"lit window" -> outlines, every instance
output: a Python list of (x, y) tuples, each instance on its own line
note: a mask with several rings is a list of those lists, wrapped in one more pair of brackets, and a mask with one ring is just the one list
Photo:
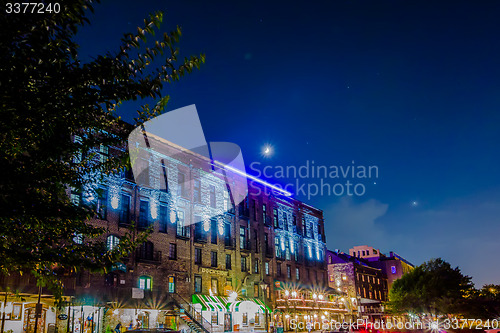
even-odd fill
[(151, 290), (152, 288), (152, 278), (148, 276), (141, 276), (139, 279), (139, 289), (147, 290)]
[(396, 266), (391, 266), (391, 272), (392, 274), (396, 274)]
[(268, 275), (270, 274), (269, 267), (269, 262), (265, 262), (265, 274)]
[(107, 238), (106, 244), (107, 246), (107, 250), (110, 251), (114, 249), (118, 245), (120, 240), (119, 237), (118, 237), (114, 235), (109, 235)]
[(175, 293), (176, 288), (175, 285), (175, 277), (173, 276), (169, 276), (168, 281), (168, 287), (169, 293)]

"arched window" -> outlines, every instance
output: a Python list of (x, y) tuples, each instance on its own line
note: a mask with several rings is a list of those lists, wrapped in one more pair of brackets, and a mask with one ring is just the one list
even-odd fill
[(120, 240), (119, 237), (118, 237), (114, 235), (109, 235), (107, 238), (106, 242), (107, 250), (110, 251), (114, 249), (118, 245)]
[(147, 290), (151, 290), (152, 288), (152, 278), (149, 276), (140, 276), (138, 281), (138, 285), (139, 289)]

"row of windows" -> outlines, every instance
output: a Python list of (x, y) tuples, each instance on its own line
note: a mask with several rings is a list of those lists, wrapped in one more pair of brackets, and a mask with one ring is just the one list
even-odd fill
[[(152, 290), (153, 286), (153, 282), (152, 277), (148, 276), (140, 276), (138, 280), (138, 288), (144, 290)], [(176, 292), (176, 288), (175, 277), (173, 276), (169, 276), (168, 279), (168, 292), (170, 293), (174, 293)]]
[(367, 283), (379, 284), (381, 283), (380, 278), (374, 276), (361, 274), (357, 274), (358, 281), (361, 280), (359, 281), (365, 282), (365, 278)]

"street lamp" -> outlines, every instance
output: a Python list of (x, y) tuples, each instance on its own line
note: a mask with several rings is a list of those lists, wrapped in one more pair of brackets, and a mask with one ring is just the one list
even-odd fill
[(267, 297), (267, 293), (266, 293), (268, 286), (263, 280), (260, 284), (263, 294), (263, 299), (265, 307), (264, 311), (265, 315), (266, 332), (269, 332), (268, 318), (267, 307), (267, 300), (266, 302)]

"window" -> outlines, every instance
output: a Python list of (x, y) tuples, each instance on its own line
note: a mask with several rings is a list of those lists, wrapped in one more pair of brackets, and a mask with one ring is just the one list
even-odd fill
[(306, 234), (305, 230), (306, 226), (306, 221), (304, 216), (302, 219), (302, 234), (305, 238)]
[(172, 260), (176, 260), (177, 258), (177, 248), (175, 243), (170, 243), (169, 246), (169, 259)]
[(296, 268), (295, 272), (296, 270), (296, 280), (299, 281), (300, 279), (300, 269), (298, 268)]
[(196, 275), (194, 278), (194, 292), (197, 293), (202, 293), (202, 277)]
[(194, 186), (193, 199), (195, 203), (201, 203), (201, 183), (199, 179), (195, 179), (194, 182)]
[(211, 311), (211, 324), (214, 325), (218, 325), (218, 313), (217, 311), (213, 311), (212, 313)]
[(216, 251), (212, 251), (211, 254), (211, 267), (217, 267), (218, 263), (217, 262), (217, 253)]
[(120, 224), (129, 224), (130, 221), (129, 216), (130, 218), (129, 212), (130, 214), (130, 205), (131, 199), (130, 201), (130, 196), (123, 194), (121, 196), (121, 203), (120, 216), (119, 220)]
[(279, 238), (277, 237), (275, 237), (275, 247), (276, 257), (279, 258), (281, 257), (281, 253), (280, 246)]
[(167, 233), (168, 222), (169, 218), (169, 214), (168, 207), (166, 203), (160, 203), (159, 208), (159, 232)]
[(274, 227), (277, 228), (279, 227), (278, 216), (278, 211), (275, 207), (273, 210), (273, 215)]
[(312, 230), (311, 230), (312, 228), (311, 223), (307, 223), (305, 219), (304, 220), (304, 221), (306, 229), (306, 234), (305, 236), (309, 238), (312, 238)]
[(148, 216), (149, 210), (149, 202), (145, 200), (140, 200), (140, 207), (139, 218), (138, 227), (141, 228), (145, 228), (148, 226), (149, 222)]
[(233, 204), (232, 206), (230, 195), (230, 189), (228, 186), (227, 191), (225, 189), (223, 192), (223, 202), (224, 208), (223, 206), (224, 211), (233, 212), (234, 214)]
[(248, 313), (244, 312), (243, 314), (242, 312), (242, 324), (244, 325), (248, 325)]
[(152, 242), (151, 241), (147, 241), (143, 243), (142, 243), (140, 247), (138, 249), (138, 255), (140, 259), (151, 260), (155, 259), (154, 258), (154, 246)]
[(233, 243), (231, 235), (231, 224), (229, 223), (224, 223), (224, 242), (225, 246), (231, 246), (235, 245), (231, 243)]
[(216, 200), (215, 187), (214, 185), (210, 185), (210, 207), (215, 208), (216, 208)]
[(105, 285), (109, 287), (117, 287), (119, 282), (119, 276), (117, 273), (113, 272), (112, 272), (105, 275)]
[(177, 236), (184, 237), (189, 237), (190, 235), (190, 231), (189, 226), (185, 226), (185, 216), (184, 211), (180, 210), (177, 213), (177, 227), (176, 225)]
[(391, 272), (392, 274), (396, 274), (396, 266), (391, 266)]
[(105, 189), (99, 188), (98, 191), (97, 210), (97, 212), (98, 216), (102, 219), (106, 219), (107, 215), (107, 190)]
[(291, 266), (289, 265), (287, 265), (287, 278), (290, 279), (291, 279)]
[(140, 278), (139, 276), (139, 281), (138, 285), (139, 289), (147, 290), (151, 290), (152, 288), (152, 278), (148, 276), (141, 276)]
[(269, 262), (265, 262), (265, 273), (266, 275), (270, 275), (269, 264)]
[(254, 273), (259, 273), (259, 259), (255, 259), (254, 262)]
[(200, 248), (195, 248), (195, 264), (200, 265), (202, 264), (202, 249)]
[(287, 215), (286, 212), (283, 212), (284, 230), (285, 228), (285, 230), (288, 229)]
[(210, 222), (211, 224), (211, 243), (213, 244), (217, 244), (217, 220), (214, 218), (212, 218)]
[(217, 295), (218, 293), (218, 279), (214, 278), (212, 278), (211, 281), (211, 290), (213, 294)]
[(169, 276), (168, 279), (168, 287), (169, 293), (174, 293), (176, 292), (175, 277), (173, 276)]
[(262, 222), (265, 224), (267, 224), (266, 219), (267, 213), (266, 209), (267, 209), (265, 202), (262, 206), (262, 210), (263, 214), (262, 217)]
[(194, 229), (194, 241), (199, 242), (205, 242), (206, 240), (203, 230), (203, 220), (201, 216), (197, 215), (195, 215), (194, 218), (194, 224), (195, 222)]
[(109, 235), (106, 240), (107, 250), (110, 251), (114, 249), (119, 243), (120, 240), (119, 237), (118, 237), (114, 235)]
[(226, 254), (226, 270), (231, 270), (231, 254)]
[(247, 258), (245, 257), (241, 257), (241, 270), (242, 272), (246, 272), (247, 270), (247, 266), (246, 262)]
[(277, 268), (276, 266), (277, 270), (277, 276), (280, 277), (281, 277), (281, 263), (277, 263)]
[(259, 296), (259, 285), (260, 284), (256, 283), (254, 285), (254, 298), (258, 298)]
[(179, 172), (178, 174), (177, 191), (177, 195), (181, 197), (187, 197), (185, 180), (185, 176), (183, 173)]
[(240, 226), (240, 249), (246, 249), (246, 232), (245, 228)]

